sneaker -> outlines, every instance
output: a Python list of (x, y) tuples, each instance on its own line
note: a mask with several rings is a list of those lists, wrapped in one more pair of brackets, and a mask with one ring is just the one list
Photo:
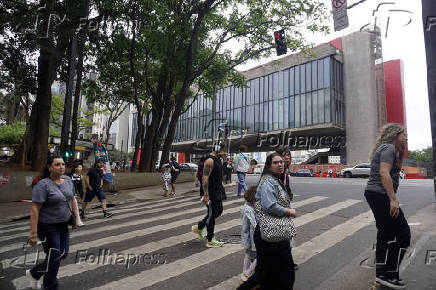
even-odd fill
[(191, 227), (193, 234), (194, 232), (197, 236), (197, 239), (201, 241), (204, 240), (203, 231), (198, 229), (198, 225), (194, 225), (193, 227), (192, 225), (192, 229)]
[(219, 241), (214, 238), (212, 238), (212, 240), (207, 242), (206, 245), (209, 248), (215, 248), (222, 247), (224, 244), (224, 242)]
[(29, 283), (30, 281), (30, 287), (33, 289), (41, 289), (41, 281), (34, 278), (30, 272), (30, 270), (26, 270), (26, 278), (27, 276)]
[(246, 273), (241, 273), (240, 278), (243, 282), (247, 281), (249, 277)]
[(107, 212), (104, 213), (104, 218), (111, 218), (113, 215), (113, 213)]
[(299, 265), (294, 263), (294, 271), (295, 271), (299, 270)]
[(375, 281), (380, 284), (392, 289), (403, 289), (405, 288), (404, 281), (400, 279), (400, 280), (393, 278), (389, 278), (382, 276), (376, 276)]

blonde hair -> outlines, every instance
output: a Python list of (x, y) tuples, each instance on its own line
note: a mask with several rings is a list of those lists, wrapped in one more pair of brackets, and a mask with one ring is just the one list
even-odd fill
[[(371, 161), (373, 157), (375, 152), (380, 145), (385, 144), (392, 143), (397, 137), (397, 136), (405, 131), (403, 127), (401, 125), (394, 123), (389, 123), (379, 128), (379, 133), (374, 146), (370, 155), (370, 157)], [(402, 159), (402, 150), (400, 150), (400, 159)]]

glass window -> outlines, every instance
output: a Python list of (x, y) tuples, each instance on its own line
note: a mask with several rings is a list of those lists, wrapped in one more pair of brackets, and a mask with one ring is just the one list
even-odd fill
[(247, 106), (246, 109), (246, 128), (248, 129), (248, 133), (254, 133), (254, 106)]
[(295, 98), (295, 126), (296, 128), (300, 127), (300, 95), (296, 95)]
[(259, 114), (258, 116), (260, 117), (256, 118), (258, 122), (256, 128), (256, 130), (259, 132), (263, 132), (264, 130), (264, 112), (263, 103), (261, 103), (257, 105), (257, 109)]
[(283, 112), (284, 110), (284, 106), (283, 99), (280, 99), (278, 102), (278, 120), (278, 129), (283, 129), (284, 127), (284, 116)]
[(318, 93), (318, 119), (319, 123), (324, 123), (325, 118), (324, 117), (324, 95), (323, 90), (319, 90)]
[(303, 64), (299, 66), (300, 68), (300, 91), (301, 93), (305, 93), (306, 91), (306, 75), (305, 70), (306, 72), (306, 66)]
[(337, 106), (336, 95), (337, 95), (336, 91), (332, 90), (330, 90), (331, 98), (330, 105), (331, 103), (331, 109), (332, 117), (331, 115), (332, 122), (338, 124), (338, 117)]
[(289, 95), (291, 95), (291, 96), (295, 94), (295, 76), (294, 74), (295, 70), (293, 66), (289, 71)]
[(229, 110), (230, 108), (230, 87), (226, 87), (228, 88), (225, 88), (225, 110)]
[(285, 98), (289, 97), (289, 69), (284, 71), (283, 72), (283, 95)]
[(244, 128), (245, 130), (247, 121), (246, 118), (246, 106), (241, 108), (241, 115), (240, 126), (243, 130)]
[(330, 106), (331, 106), (330, 97), (330, 89), (324, 89), (325, 103), (325, 122), (331, 122), (331, 118), (330, 120), (331, 115)]
[(278, 76), (279, 74), (278, 81), (278, 98), (281, 99), (283, 98), (284, 94), (284, 82), (283, 77), (284, 79), (284, 73), (283, 71), (279, 71)]
[(269, 75), (268, 76), (268, 100), (272, 100), (273, 96), (273, 75), (271, 74)]
[(295, 98), (293, 95), (289, 100), (289, 111), (288, 109), (289, 115), (289, 126), (290, 128), (294, 128), (295, 126)]
[(289, 98), (284, 98), (283, 101), (283, 128), (285, 128), (285, 129), (289, 128)]
[(318, 94), (318, 91), (314, 91), (313, 93), (312, 91), (312, 101), (313, 115), (312, 113), (313, 124), (318, 124), (318, 109), (317, 111), (318, 106), (318, 102), (317, 98)]
[(252, 86), (252, 94), (254, 94), (254, 100), (255, 104), (258, 104), (259, 102), (259, 94), (260, 96), (259, 87), (259, 78), (256, 78), (254, 81), (254, 89)]
[(279, 104), (278, 100), (273, 100), (273, 129), (275, 130), (279, 129)]
[(241, 101), (242, 97), (240, 93), (240, 90), (237, 88), (233, 88), (233, 86), (231, 91), (233, 95), (234, 105), (235, 108), (241, 107)]
[(323, 63), (324, 61), (324, 86), (322, 87), (326, 88), (330, 87), (330, 57), (326, 57), (328, 58), (324, 58)]
[(279, 97), (279, 72), (274, 72), (272, 76), (273, 76), (273, 99), (278, 99)]
[(273, 118), (274, 114), (273, 116), (273, 103), (274, 102), (270, 101), (268, 103), (268, 130), (272, 130), (273, 128), (273, 122), (274, 124)]
[(301, 127), (306, 126), (306, 119), (307, 121), (306, 115), (307, 117), (306, 110), (306, 94), (301, 94), (300, 99), (300, 113), (301, 123)]
[(261, 77), (259, 79), (259, 103), (263, 102), (264, 100), (264, 79), (265, 78)]
[(307, 125), (312, 125), (312, 95), (310, 92), (306, 94), (306, 120)]
[(307, 62), (309, 63), (306, 63), (305, 68), (306, 66), (306, 92), (310, 92), (312, 90), (311, 85), (312, 81), (311, 83), (311, 62)]
[(311, 65), (312, 73), (312, 84), (311, 89), (313, 90), (317, 90), (318, 88), (318, 80), (317, 82), (318, 70), (317, 61), (312, 61), (312, 67)]
[(256, 86), (256, 80), (252, 80), (250, 86), (249, 93), (250, 91), (250, 102), (249, 104), (247, 100), (246, 104), (249, 105), (250, 103), (250, 105), (255, 103), (255, 93), (258, 88)]
[(322, 88), (324, 83), (323, 74), (324, 71), (323, 66), (323, 60), (321, 59), (319, 60), (317, 60), (318, 66), (317, 71), (318, 69), (318, 89), (320, 89)]
[(300, 66), (296, 66), (295, 69), (295, 84), (294, 82), (295, 88), (295, 94), (300, 94)]

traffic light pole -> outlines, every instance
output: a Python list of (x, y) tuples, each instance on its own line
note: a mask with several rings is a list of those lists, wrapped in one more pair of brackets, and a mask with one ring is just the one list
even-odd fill
[(433, 158), (433, 174), (435, 197), (436, 199), (436, 4), (434, 0), (422, 0), (422, 13), (424, 36), (426, 50), (427, 70), (427, 75), (428, 93), (432, 136)]

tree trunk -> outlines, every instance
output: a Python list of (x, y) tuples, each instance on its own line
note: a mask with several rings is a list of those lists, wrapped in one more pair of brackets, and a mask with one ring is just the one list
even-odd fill
[[(75, 154), (75, 146), (79, 131), (78, 124), (78, 115), (80, 103), (80, 98), (82, 81), (83, 69), (84, 54), (86, 37), (87, 29), (87, 25), (81, 33), (78, 44), (78, 57), (76, 73), (76, 83), (75, 90), (73, 111), (72, 120), (71, 147), (73, 157)], [(84, 17), (88, 17), (89, 13), (89, 0), (85, 0), (83, 9)]]
[(36, 100), (34, 109), (37, 108), (35, 122), (31, 124), (31, 130), (33, 135), (33, 139), (31, 143), (33, 147), (32, 158), (32, 169), (39, 172), (46, 164), (48, 148), (49, 128), (52, 95), (51, 92), (51, 86), (55, 78), (56, 70), (56, 62), (55, 49), (53, 46), (53, 41), (51, 38), (41, 39), (41, 44), (40, 55), (38, 59), (38, 73), (37, 80), (38, 84)]
[(131, 172), (135, 172), (137, 168), (137, 163), (139, 151), (141, 145), (141, 141), (143, 136), (143, 132), (144, 126), (142, 118), (143, 114), (138, 111), (137, 124), (138, 128), (135, 140), (135, 149), (132, 162), (131, 171)]

